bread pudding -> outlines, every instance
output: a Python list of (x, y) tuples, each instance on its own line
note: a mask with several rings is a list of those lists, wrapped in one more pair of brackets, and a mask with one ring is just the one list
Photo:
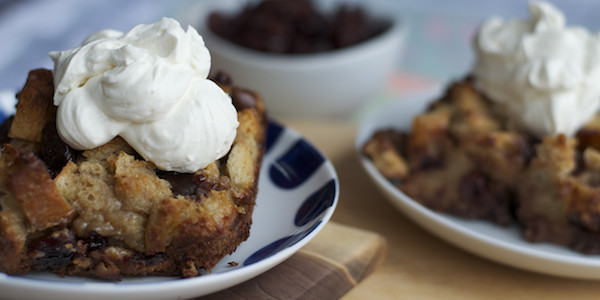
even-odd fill
[(234, 145), (227, 156), (192, 174), (162, 171), (143, 159), (121, 138), (117, 137), (101, 147), (84, 151), (75, 151), (59, 139), (54, 122), (55, 107), (51, 103), (53, 93), (51, 71), (40, 69), (32, 71), (19, 97), (16, 114), (2, 125), (10, 128), (0, 156), (0, 187), (2, 191), (0, 220), (0, 269), (7, 274), (24, 274), (30, 271), (49, 271), (63, 275), (82, 275), (114, 280), (124, 276), (161, 275), (188, 277), (198, 275), (201, 269), (208, 271), (227, 254), (232, 253), (240, 243), (248, 238), (257, 191), (258, 177), (265, 142), (266, 122), (264, 106), (256, 93), (231, 86), (227, 81), (220, 84), (230, 93), (238, 111), (240, 125)]
[(377, 130), (363, 146), (362, 150), (384, 177), (417, 202), (433, 210), (469, 219), (488, 220), (502, 226), (519, 224), (526, 239), (532, 242), (551, 242), (567, 246), (585, 253), (600, 253), (600, 208), (596, 203), (600, 196), (600, 114), (596, 116), (579, 130), (574, 137), (568, 137), (563, 134), (545, 137), (541, 140), (527, 133), (512, 129), (509, 122), (495, 111), (494, 104), (474, 88), (472, 78), (452, 83), (443, 96), (431, 103), (425, 112), (414, 117), (410, 131), (390, 128)]
[(454, 84), (449, 88), (445, 96), (431, 104), (428, 111), (415, 117), (410, 132), (402, 132), (392, 129), (378, 131), (364, 146), (363, 151), (386, 178), (398, 186), (406, 193), (423, 204), (436, 210), (448, 212), (459, 216), (492, 220), (500, 224), (509, 224), (513, 218), (510, 211), (512, 195), (507, 188), (528, 161), (533, 144), (526, 135), (501, 130), (503, 122), (494, 116), (487, 102), (474, 90), (470, 81), (466, 80)]
[(600, 253), (600, 135), (600, 116), (597, 112), (600, 104), (600, 94), (596, 88), (600, 66), (600, 39), (578, 28), (564, 27), (564, 18), (550, 3), (530, 2), (532, 20), (505, 22), (495, 18), (482, 25), (475, 42), (479, 58), (471, 75), (450, 85), (442, 96), (431, 103), (426, 111), (414, 117), (410, 130), (380, 129), (364, 144), (362, 150), (384, 177), (406, 194), (430, 209), (469, 219), (488, 220), (502, 226), (518, 223), (526, 240), (533, 242), (550, 242), (566, 246), (583, 253)]
[[(124, 276), (169, 276), (190, 277), (209, 272), (224, 256), (233, 252), (249, 235), (258, 186), (258, 177), (264, 149), (267, 124), (263, 102), (256, 92), (233, 86), (229, 77), (220, 72), (205, 81), (192, 81), (192, 84), (217, 84), (232, 106), (238, 123), (232, 143), (224, 155), (193, 172), (165, 169), (148, 159), (120, 134), (101, 145), (88, 149), (78, 149), (65, 142), (58, 119), (63, 107), (54, 105), (58, 92), (55, 88), (57, 81), (56, 71), (38, 69), (30, 72), (26, 84), (18, 94), (18, 103), (15, 115), (5, 120), (1, 127), (3, 145), (0, 157), (0, 270), (10, 275), (23, 274), (33, 271), (47, 271), (62, 275), (85, 276), (109, 280), (119, 280)], [(160, 20), (162, 27), (170, 21)]]

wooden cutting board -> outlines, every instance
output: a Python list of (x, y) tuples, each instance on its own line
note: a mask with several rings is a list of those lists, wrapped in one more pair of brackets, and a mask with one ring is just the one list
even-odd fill
[(386, 243), (384, 238), (379, 234), (330, 222), (313, 240), (291, 257), (279, 265), (255, 278), (228, 289), (198, 299), (321, 299), (338, 299), (359, 283), (364, 278), (372, 272), (376, 266), (382, 262), (386, 253)]

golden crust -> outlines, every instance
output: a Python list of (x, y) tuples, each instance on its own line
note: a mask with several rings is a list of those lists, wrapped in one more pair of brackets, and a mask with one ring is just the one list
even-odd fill
[(6, 193), (17, 203), (24, 215), (29, 225), (34, 231), (47, 229), (54, 226), (63, 225), (69, 222), (73, 216), (73, 209), (60, 194), (50, 176), (43, 162), (31, 152), (27, 151), (23, 152), (11, 145), (5, 145), (0, 156), (0, 167), (3, 171), (3, 179), (1, 184), (5, 189)]
[(42, 142), (42, 130), (48, 121), (55, 117), (56, 107), (47, 99), (52, 99), (54, 91), (51, 71), (43, 69), (37, 69), (31, 71), (24, 87), (18, 95), (19, 101), (16, 108), (23, 113), (16, 114), (9, 132), (9, 137), (16, 138), (38, 143)]
[(518, 183), (518, 179), (519, 175), (523, 170), (530, 155), (528, 152), (531, 148), (530, 143), (523, 135), (514, 132), (502, 131), (495, 131), (474, 137), (465, 141), (465, 150), (472, 161), (486, 174), (491, 178), (502, 184), (512, 186)]
[(377, 169), (381, 171), (384, 176), (393, 182), (400, 182), (408, 176), (409, 172), (408, 164), (401, 153), (404, 151), (400, 148), (405, 144), (406, 135), (398, 133), (391, 129), (376, 132), (370, 140), (364, 145), (363, 149), (364, 153), (370, 157)]

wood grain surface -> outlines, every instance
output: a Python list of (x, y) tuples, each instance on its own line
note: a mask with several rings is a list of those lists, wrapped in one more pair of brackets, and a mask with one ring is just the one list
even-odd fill
[(310, 242), (297, 253), (281, 264), (253, 279), (228, 289), (204, 297), (199, 299), (328, 299), (338, 299), (349, 291), (374, 270), (374, 268), (382, 262), (386, 253), (386, 243), (382, 236), (372, 232), (334, 223), (330, 223)]

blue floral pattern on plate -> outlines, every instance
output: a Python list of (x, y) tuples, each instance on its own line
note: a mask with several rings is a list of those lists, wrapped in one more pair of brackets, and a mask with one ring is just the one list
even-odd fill
[(69, 277), (61, 278), (52, 274), (41, 273), (24, 276), (10, 276), (0, 273), (0, 288), (4, 297), (60, 299), (105, 299), (109, 297), (124, 297), (134, 295), (138, 298), (151, 299), (192, 298), (227, 288), (256, 276), (284, 261), (312, 239), (326, 225), (336, 207), (339, 195), (339, 181), (332, 163), (296, 132), (275, 122), (269, 122), (266, 148), (260, 175), (259, 190), (249, 239), (241, 244), (233, 253), (225, 257), (209, 274), (198, 277), (186, 279), (159, 277), (137, 278), (127, 278), (118, 283), (103, 282), (84, 278)]
[(295, 188), (307, 180), (319, 167), (324, 162), (324, 158), (309, 144), (303, 140), (298, 140), (294, 145), (272, 164), (269, 170), (270, 179), (280, 188), (289, 189)]
[[(314, 191), (303, 198), (299, 198), (300, 204), (296, 210), (293, 224), (298, 228), (292, 234), (286, 235), (264, 246), (252, 254), (244, 261), (243, 265), (253, 264), (295, 244), (314, 231), (323, 221), (321, 217), (327, 210), (334, 207), (338, 189), (337, 178), (333, 177), (322, 186), (310, 186)], [(327, 161), (313, 146), (305, 140), (298, 138), (286, 148), (282, 148), (275, 155), (279, 155), (271, 163), (263, 165), (263, 169), (268, 167), (270, 183), (276, 188), (287, 190), (297, 188), (315, 176), (320, 167)], [(266, 154), (270, 151), (284, 133), (284, 129), (281, 125), (271, 122), (268, 129)]]

